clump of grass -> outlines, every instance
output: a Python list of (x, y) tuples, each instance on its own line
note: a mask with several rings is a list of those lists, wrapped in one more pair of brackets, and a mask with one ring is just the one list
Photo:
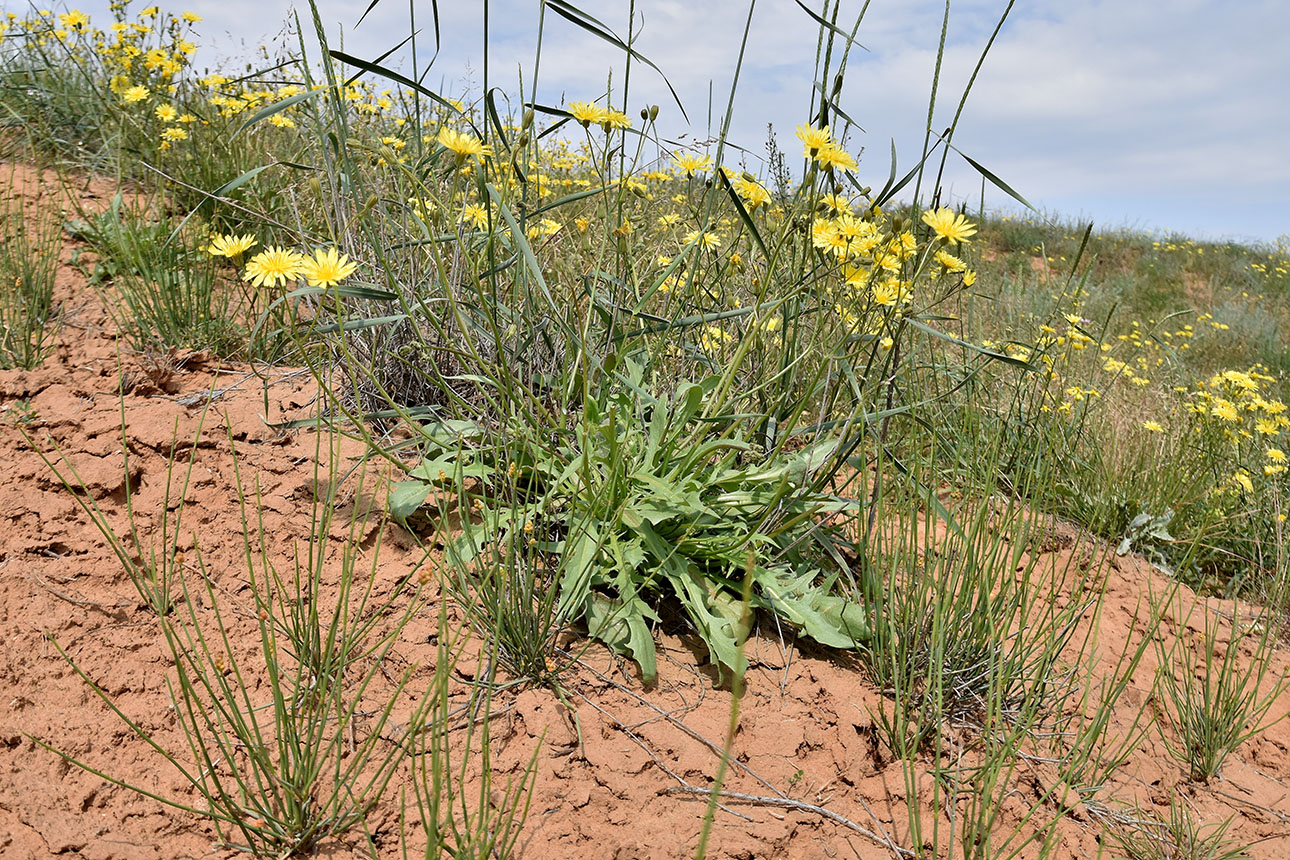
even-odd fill
[(24, 205), (15, 180), (17, 166), (10, 164), (8, 172), (7, 188), (0, 199), (0, 369), (32, 369), (40, 365), (53, 345), (58, 325), (58, 310), (54, 298), (55, 277), (61, 249), (61, 224), (47, 213)]
[[(315, 486), (330, 488), (316, 497), (307, 547), (298, 548), (285, 572), (274, 562), (265, 525), (247, 512), (253, 501), (240, 488), (250, 602), (239, 605), (215, 581), (197, 545), (190, 555), (174, 551), (194, 461), (178, 476), (173, 450), (166, 484), (179, 490), (173, 505), (168, 489), (161, 514), (159, 539), (143, 537), (127, 481), (128, 537), (120, 539), (97, 504), (86, 495), (71, 464), (46, 460), (110, 544), (145, 603), (170, 658), (169, 693), (186, 749), (165, 749), (148, 730), (117, 708), (102, 687), (63, 652), (75, 671), (128, 728), (194, 787), (200, 804), (163, 796), (115, 777), (38, 739), (41, 745), (101, 778), (212, 822), (221, 845), (264, 855), (289, 856), (309, 852), (328, 838), (358, 827), (378, 803), (423, 731), (444, 731), (447, 714), (438, 712), (454, 663), (451, 652), (435, 666), (430, 692), (405, 712), (403, 704), (415, 666), (394, 677), (379, 694), (374, 692), (392, 650), (412, 616), (425, 607), (420, 590), (430, 577), (415, 570), (384, 598), (374, 597), (380, 540), (366, 568), (358, 562), (364, 518), (353, 519), (335, 578), (328, 557), (338, 473), (317, 464), (336, 457), (315, 457)], [(259, 651), (250, 659), (232, 646), (233, 631), (248, 618), (258, 631)]]
[[(1205, 784), (1217, 776), (1225, 760), (1244, 743), (1264, 731), (1272, 724), (1266, 720), (1276, 702), (1290, 687), (1290, 675), (1276, 676), (1270, 663), (1279, 642), (1274, 625), (1254, 618), (1244, 618), (1238, 613), (1226, 625), (1219, 615), (1203, 607), (1203, 631), (1195, 643), (1185, 632), (1192, 616), (1190, 612), (1179, 621), (1182, 632), (1169, 647), (1161, 641), (1156, 644), (1160, 665), (1156, 678), (1156, 690), (1162, 702), (1162, 735), (1171, 755), (1187, 769), (1188, 780)], [(1248, 659), (1243, 652), (1248, 647), (1253, 651)], [(1280, 713), (1273, 723), (1287, 716)]]
[(1171, 801), (1167, 818), (1155, 812), (1135, 811), (1116, 815), (1114, 825), (1107, 831), (1110, 838), (1126, 860), (1246, 860), (1246, 846), (1226, 836), (1234, 818), (1209, 824), (1201, 824), (1187, 807), (1184, 800), (1175, 795)]
[(231, 356), (246, 353), (246, 330), (235, 321), (235, 296), (218, 282), (216, 262), (212, 256), (165, 220), (147, 217), (147, 207), (128, 207), (119, 192), (104, 212), (69, 224), (73, 235), (87, 242), (100, 256), (93, 277), (115, 288), (102, 294), (118, 326), (135, 349), (147, 352), (163, 351), (168, 348), (210, 349), (220, 355)]

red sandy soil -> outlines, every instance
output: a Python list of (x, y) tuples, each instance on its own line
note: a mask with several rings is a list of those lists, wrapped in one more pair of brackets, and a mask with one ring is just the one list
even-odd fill
[[(187, 783), (98, 699), (52, 646), (55, 640), (122, 710), (186, 760), (165, 682), (174, 672), (158, 627), (103, 537), (30, 445), (66, 456), (119, 535), (125, 533), (125, 482), (129, 480), (143, 542), (156, 541), (167, 485), (167, 461), (174, 439), (195, 462), (178, 548), (199, 547), (231, 622), (232, 650), (244, 666), (254, 665), (261, 645), (253, 622), (233, 464), (236, 455), (245, 487), (258, 482), (266, 531), (279, 558), (308, 537), (314, 507), (316, 435), (311, 431), (278, 432), (266, 424), (310, 414), (314, 387), (308, 375), (280, 370), (260, 371), (203, 355), (135, 356), (118, 342), (98, 298), (75, 269), (64, 264), (58, 282), (65, 315), (56, 350), (39, 370), (0, 372), (0, 855), (9, 860), (63, 856), (98, 860), (237, 856), (214, 846), (211, 825), (68, 764), (29, 739), (35, 736), (120, 779), (193, 804)], [(568, 709), (547, 687), (510, 688), (496, 695), (491, 720), (494, 794), (538, 756), (531, 807), (517, 854), (524, 858), (682, 858), (694, 855), (706, 799), (674, 790), (711, 786), (730, 713), (731, 693), (715, 684), (696, 639), (659, 631), (660, 683), (645, 689), (631, 664), (567, 636), (579, 658), (560, 677), (581, 726), (581, 745)], [(879, 742), (875, 716), (889, 704), (852, 659), (782, 643), (772, 624), (749, 641), (750, 668), (726, 788), (762, 800), (728, 803), (717, 813), (708, 854), (722, 858), (894, 857), (881, 838), (909, 847), (904, 771)], [(1181, 798), (1205, 824), (1233, 818), (1230, 832), (1256, 858), (1290, 857), (1290, 719), (1239, 747), (1211, 785), (1191, 785), (1154, 728), (1090, 809), (1054, 786), (1052, 767), (1039, 758), (1020, 761), (1004, 800), (1000, 826), (1006, 833), (1038, 802), (1037, 822), (1062, 814), (1056, 857), (1115, 857), (1104, 836), (1119, 808), (1166, 811), (1171, 797)], [(1063, 528), (1038, 551), (1060, 569), (1085, 569), (1107, 578), (1096, 669), (1105, 675), (1132, 640), (1150, 588), (1161, 591), (1165, 578), (1137, 557), (1116, 558), (1102, 546)], [(379, 509), (358, 533), (362, 563), (369, 571), (376, 535), (385, 534), (375, 571), (377, 596), (389, 594), (426, 555), (405, 532), (379, 519), (380, 493), (342, 483), (330, 554), (338, 559), (352, 517)], [(436, 596), (394, 647), (392, 675), (417, 665), (409, 690), (425, 690), (433, 663)], [(1154, 718), (1155, 650), (1150, 648), (1115, 714), (1111, 733), (1124, 732), (1143, 708)], [(382, 857), (400, 857), (397, 799), (408, 783), (402, 771), (367, 824)], [(50, 177), (20, 167), (13, 190), (33, 205), (56, 205), (59, 192)], [(327, 857), (367, 856), (361, 839), (343, 835), (322, 848)], [(1201, 615), (1185, 622), (1167, 616), (1161, 635), (1197, 638)], [(78, 191), (85, 206), (105, 205), (112, 190), (93, 183)], [(1182, 612), (1199, 602), (1230, 614), (1237, 607), (1185, 593)], [(466, 659), (452, 694), (463, 698), (472, 662)], [(917, 782), (925, 806), (931, 781), (924, 761)], [(361, 449), (350, 443), (339, 452), (343, 466), (354, 462)], [(1290, 695), (1281, 696), (1271, 717), (1290, 713)], [(128, 480), (122, 450), (122, 420), (130, 454)], [(1284, 649), (1274, 657), (1275, 674), (1290, 663)]]

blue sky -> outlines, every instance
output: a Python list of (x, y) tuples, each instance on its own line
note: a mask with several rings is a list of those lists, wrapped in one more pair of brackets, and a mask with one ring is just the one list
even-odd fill
[[(1290, 5), (1282, 0), (1087, 0), (1018, 0), (974, 85), (955, 137), (956, 145), (1012, 185), (1044, 212), (1068, 220), (1092, 220), (1100, 227), (1184, 233), (1199, 238), (1271, 242), (1290, 229)], [(921, 0), (873, 0), (857, 35), (841, 106), (860, 125), (847, 142), (861, 157), (861, 180), (878, 187), (886, 178), (893, 138), (904, 170), (916, 162), (924, 131), (943, 4)], [(710, 82), (715, 126), (726, 103), (748, 5), (734, 0), (636, 0), (637, 49), (662, 68), (680, 94), (691, 121), (687, 128), (657, 72), (634, 65), (626, 111), (634, 117), (643, 104), (661, 104), (660, 127), (665, 135), (706, 138)], [(782, 147), (797, 156), (793, 127), (806, 121), (818, 28), (793, 0), (758, 0), (732, 121), (732, 139), (759, 157), (772, 122)], [(547, 104), (603, 96), (611, 73), (617, 107), (623, 74), (622, 53), (547, 11), (537, 99)], [(202, 15), (199, 65), (250, 54), (259, 44), (282, 42), (292, 4), (278, 0), (188, 0), (186, 7)], [(458, 95), (483, 83), (482, 0), (439, 0), (443, 43), (425, 84)], [(935, 127), (943, 129), (1007, 0), (959, 0), (952, 5)], [(355, 55), (374, 59), (409, 33), (409, 3), (385, 0), (357, 27), (366, 0), (319, 0), (321, 16), (333, 41)], [(538, 0), (494, 0), (490, 7), (490, 83), (514, 93), (520, 76), (532, 79)], [(978, 204), (979, 175), (954, 158), (945, 183), (951, 198)], [(629, 20), (627, 0), (573, 0), (625, 37)], [(416, 0), (422, 60), (434, 50), (429, 0)], [(863, 3), (844, 0), (840, 21), (850, 26)], [(79, 4), (99, 22), (106, 21), (106, 1)], [(1009, 199), (987, 188), (987, 207), (1006, 208)], [(805, 0), (818, 11), (824, 0)], [(308, 4), (296, 4), (307, 21)]]

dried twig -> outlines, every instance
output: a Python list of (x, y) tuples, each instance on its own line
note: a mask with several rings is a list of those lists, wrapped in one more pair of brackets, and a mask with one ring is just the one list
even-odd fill
[[(720, 789), (717, 796), (729, 802), (781, 808), (812, 813), (833, 821), (883, 846), (902, 857), (915, 858), (915, 853), (896, 844), (890, 839), (859, 825), (847, 818), (822, 806), (788, 798), (752, 795)], [(711, 789), (690, 786), (689, 785), (662, 789), (661, 794), (701, 797), (711, 796)]]

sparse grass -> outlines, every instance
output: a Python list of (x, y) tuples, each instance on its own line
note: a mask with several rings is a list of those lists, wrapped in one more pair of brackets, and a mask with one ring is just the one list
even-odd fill
[[(0, 171), (7, 167), (7, 185), (0, 198), (0, 369), (20, 368), (31, 369), (38, 367), (54, 344), (58, 326), (58, 310), (54, 297), (55, 278), (62, 247), (61, 224), (37, 198), (25, 204), (15, 180), (16, 165), (0, 165)], [(32, 181), (30, 189), (35, 197), (40, 194), (40, 182)]]
[(1225, 760), (1244, 743), (1267, 729), (1271, 723), (1286, 717), (1285, 713), (1269, 716), (1280, 695), (1290, 688), (1290, 676), (1277, 676), (1269, 665), (1278, 643), (1274, 622), (1237, 616), (1226, 622), (1213, 612), (1204, 609), (1203, 628), (1196, 636), (1190, 635), (1191, 615), (1178, 619), (1183, 630), (1170, 649), (1158, 642), (1157, 649), (1160, 666), (1155, 683), (1164, 704), (1161, 730), (1171, 755), (1186, 767), (1189, 780), (1205, 784), (1218, 775)]
[(1135, 811), (1118, 817), (1116, 825), (1109, 830), (1112, 841), (1121, 853), (1113, 856), (1127, 860), (1244, 860), (1248, 857), (1242, 844), (1226, 837), (1234, 819), (1208, 824), (1201, 824), (1182, 798), (1175, 797), (1170, 805), (1167, 817), (1151, 812)]

